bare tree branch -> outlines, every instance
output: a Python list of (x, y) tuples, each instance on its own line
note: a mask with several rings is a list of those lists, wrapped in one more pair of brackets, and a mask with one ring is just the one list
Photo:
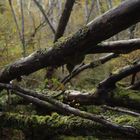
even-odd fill
[[(24, 45), (25, 41), (24, 38), (23, 35), (24, 37), (23, 32), (24, 28), (23, 28), (22, 29), (22, 33), (21, 33), (17, 20), (15, 12), (13, 7), (12, 2), (11, 0), (8, 0), (11, 10), (15, 23), (17, 29), (18, 35), (19, 33), (19, 38), (22, 44), (23, 50), (23, 55), (25, 58), (25, 43)], [(23, 12), (21, 9), (22, 13), (22, 21), (23, 22)], [(24, 23), (22, 23), (22, 28), (23, 26), (23, 24)], [(21, 0), (21, 1), (22, 1), (23, 0)], [(21, 6), (22, 8), (22, 5)]]
[(23, 48), (23, 55), (25, 58), (26, 54), (26, 44), (25, 40), (24, 27), (24, 13), (23, 0), (20, 0), (21, 16), (21, 20), (22, 18), (21, 25), (22, 28), (21, 33), (22, 40)]
[(54, 34), (55, 34), (55, 30), (49, 19), (46, 14), (43, 8), (37, 0), (34, 0), (35, 3), (42, 13), (46, 21)]
[(34, 31), (30, 36), (28, 40), (27, 39), (26, 44), (30, 44), (38, 31), (43, 27), (45, 26), (46, 21), (42, 21), (37, 27), (35, 27)]
[(82, 65), (81, 67), (81, 65), (77, 68), (75, 69), (61, 81), (64, 85), (65, 84), (68, 82), (74, 77), (84, 70), (89, 68), (93, 68), (105, 63), (109, 61), (110, 59), (118, 57), (119, 55), (116, 54), (121, 54), (125, 54), (131, 52), (135, 50), (140, 49), (140, 39), (134, 39), (130, 40), (126, 40), (110, 42), (105, 42), (96, 46), (97, 47), (94, 47), (93, 51), (91, 50), (90, 49), (89, 53), (95, 53), (95, 52), (97, 53), (114, 52), (115, 54), (110, 54), (105, 56), (101, 58), (98, 59), (100, 60), (96, 60), (88, 64)]
[(136, 39), (124, 40), (114, 41), (108, 42), (104, 42), (93, 47), (88, 46), (91, 48), (85, 53), (91, 54), (96, 53), (108, 53), (112, 52), (116, 54), (126, 54), (138, 49), (140, 49), (140, 39), (138, 38)]
[(140, 113), (139, 113), (125, 109), (120, 108), (116, 107), (112, 107), (104, 105), (104, 106), (101, 107), (108, 110), (110, 110), (123, 113), (128, 114), (134, 116), (140, 117)]

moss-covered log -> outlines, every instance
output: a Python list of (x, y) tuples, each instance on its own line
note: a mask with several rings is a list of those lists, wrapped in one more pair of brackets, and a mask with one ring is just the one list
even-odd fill
[(119, 106), (134, 109), (139, 110), (140, 108), (140, 93), (139, 91), (127, 90), (119, 87), (114, 90), (110, 92), (107, 93), (109, 94), (105, 94), (102, 98), (100, 96), (96, 96), (92, 93), (84, 93), (77, 91), (67, 91), (66, 95), (65, 93), (65, 99), (64, 97), (65, 102), (70, 102), (74, 101), (76, 105), (76, 103), (78, 103), (82, 105), (98, 105), (105, 104), (113, 106)]
[[(136, 128), (132, 128), (125, 126), (118, 125), (113, 123), (109, 121), (103, 117), (99, 115), (94, 114), (86, 112), (87, 111), (82, 111), (73, 107), (72, 107), (67, 104), (65, 104), (50, 97), (31, 90), (22, 88), (17, 86), (13, 86), (9, 84), (1, 84), (0, 82), (0, 87), (3, 87), (7, 89), (11, 89), (15, 91), (17, 95), (18, 95), (24, 98), (25, 99), (29, 99), (31, 102), (36, 103), (42, 106), (47, 107), (48, 107), (48, 103), (50, 104), (59, 110), (63, 112), (73, 114), (82, 118), (90, 120), (97, 122), (101, 124), (107, 128), (111, 130), (113, 129), (117, 131), (118, 132), (123, 133), (127, 133), (131, 134), (129, 135), (134, 134), (132, 135), (137, 134), (137, 130)], [(139, 131), (138, 133), (140, 133)]]
[[(110, 131), (103, 126), (100, 125), (91, 121), (85, 120), (78, 117), (70, 116), (61, 116), (55, 113), (50, 116), (40, 116), (34, 115), (30, 116), (17, 114), (11, 113), (5, 113), (0, 115), (0, 127), (3, 128), (10, 128), (15, 129), (22, 130), (27, 138), (31, 140), (35, 139), (36, 140), (46, 140), (44, 139), (49, 138), (53, 139), (53, 137), (57, 137), (59, 135), (79, 136), (87, 136), (85, 135), (92, 136), (90, 135), (98, 137), (106, 138), (115, 137), (113, 138), (120, 137), (126, 137), (126, 135), (121, 134), (121, 135), (112, 130), (113, 131)], [(113, 121), (119, 124), (133, 125), (139, 129), (140, 129), (140, 125), (139, 122), (140, 118), (136, 118), (128, 116), (126, 117), (121, 116), (117, 117), (114, 117), (114, 119)], [(140, 137), (138, 136), (129, 136), (131, 135), (128, 136), (129, 138), (134, 137)]]

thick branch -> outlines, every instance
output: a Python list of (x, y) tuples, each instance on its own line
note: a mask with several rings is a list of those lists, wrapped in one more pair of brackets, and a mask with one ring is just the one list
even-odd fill
[(138, 39), (122, 40), (119, 41), (105, 42), (94, 47), (89, 50), (89, 53), (93, 54), (94, 53), (108, 53), (112, 52), (118, 54), (126, 54), (132, 52), (132, 51), (140, 49), (140, 40), (138, 37)]
[(114, 58), (118, 57), (120, 55), (114, 54), (111, 54), (107, 55), (98, 59), (98, 60), (93, 61), (87, 64), (80, 66), (72, 71), (72, 73), (71, 73), (64, 78), (61, 82), (61, 83), (66, 84), (67, 83), (74, 77), (83, 71), (90, 68), (94, 68), (101, 65), (102, 64), (103, 64)]
[(71, 14), (73, 6), (74, 6), (75, 0), (67, 0), (65, 6), (64, 10), (63, 11), (59, 22), (55, 36), (54, 42), (56, 42), (59, 38), (63, 36), (64, 32), (66, 27)]
[[(134, 24), (140, 21), (140, 11), (139, 13), (140, 5), (140, 1), (138, 0), (127, 0), (127, 1), (123, 3), (119, 6), (107, 12), (101, 16), (97, 18), (91, 22), (85, 27), (81, 29), (73, 35), (69, 37), (64, 41), (60, 41), (54, 44), (54, 45), (49, 51), (43, 50), (42, 50), (35, 52), (29, 56), (12, 64), (8, 66), (4, 69), (2, 71), (0, 74), (0, 82), (8, 82), (22, 75), (27, 75), (36, 71), (44, 67), (51, 66), (57, 67), (69, 62), (73, 56), (78, 56), (79, 54), (88, 52), (89, 49), (93, 47), (102, 41), (125, 29), (133, 24)], [(89, 45), (92, 44), (92, 47), (88, 47), (86, 46), (91, 46)]]
[(130, 75), (134, 73), (140, 72), (140, 61), (138, 64), (130, 65), (123, 68), (119, 71), (107, 78), (101, 82), (100, 81), (99, 88), (109, 89), (114, 88), (114, 87), (116, 83), (117, 82)]
[(98, 47), (94, 47), (93, 52), (91, 50), (90, 53), (96, 53), (94, 52), (98, 53), (109, 52), (113, 52), (116, 54), (110, 54), (101, 58), (98, 60), (92, 62), (88, 64), (82, 65), (84, 66), (79, 66), (78, 68), (74, 69), (72, 73), (71, 73), (67, 76), (61, 81), (64, 85), (65, 84), (70, 81), (73, 77), (77, 75), (84, 70), (88, 68), (93, 68), (98, 66), (107, 62), (113, 58), (115, 58), (119, 56), (120, 55), (116, 55), (121, 53), (123, 54), (128, 53), (135, 50), (140, 49), (140, 39), (134, 39), (130, 40), (125, 40), (110, 42), (105, 42), (99, 45), (96, 46)]

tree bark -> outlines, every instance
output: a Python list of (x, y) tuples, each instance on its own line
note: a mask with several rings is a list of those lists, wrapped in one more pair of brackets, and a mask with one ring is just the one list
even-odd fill
[(73, 6), (74, 6), (75, 0), (67, 0), (63, 11), (62, 14), (62, 15), (59, 22), (55, 36), (54, 42), (56, 42), (59, 38), (63, 36), (65, 29), (71, 14)]
[(36, 0), (34, 0), (35, 3), (40, 10), (44, 17), (46, 22), (47, 22), (49, 26), (53, 33), (54, 34), (55, 34), (55, 30), (49, 19), (44, 10), (40, 3)]
[(92, 48), (92, 44), (91, 46), (87, 53), (89, 54), (98, 53), (108, 53), (112, 52), (116, 54), (126, 54), (136, 50), (140, 49), (140, 40), (139, 38), (137, 39), (123, 40), (108, 42), (104, 42), (93, 47)]
[[(54, 39), (54, 43), (61, 37), (62, 37), (65, 31), (65, 29), (69, 20), (72, 10), (73, 6), (74, 6), (75, 0), (67, 0), (65, 4), (65, 6), (59, 21), (57, 29), (55, 35)], [(45, 70), (47, 71), (45, 77), (46, 78), (48, 78), (48, 80), (51, 80), (54, 72), (54, 68), (53, 67), (49, 67)], [(47, 88), (51, 88), (54, 86), (51, 84), (49, 84)]]

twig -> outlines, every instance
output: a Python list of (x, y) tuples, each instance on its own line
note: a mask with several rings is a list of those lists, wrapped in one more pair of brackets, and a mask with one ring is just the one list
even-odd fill
[(128, 110), (116, 107), (112, 107), (104, 105), (104, 106), (101, 107), (103, 108), (114, 111), (124, 113), (135, 116), (140, 117), (140, 113), (135, 112)]
[[(13, 7), (12, 2), (11, 0), (7, 0), (9, 1), (9, 3), (11, 10), (15, 23), (19, 36), (19, 38), (22, 44), (23, 48), (23, 53), (24, 51), (24, 49), (23, 38), (18, 24), (15, 12)], [(23, 55), (24, 57), (24, 54)]]
[(43, 8), (37, 0), (34, 0), (35, 3), (42, 13), (46, 21), (50, 27), (53, 33), (55, 34), (55, 30), (49, 19), (46, 14)]
[[(29, 38), (26, 42), (26, 46), (32, 42), (33, 40), (33, 39), (37, 33), (40, 29), (47, 25), (46, 22), (46, 20), (41, 21), (39, 25), (35, 26), (35, 21), (31, 11), (30, 11), (28, 7), (27, 8), (28, 10), (33, 22), (34, 30), (31, 34)], [(47, 16), (49, 14), (49, 10), (52, 8), (50, 7), (47, 12)]]
[(23, 50), (23, 55), (25, 58), (26, 54), (26, 45), (25, 41), (24, 28), (24, 13), (23, 4), (23, 0), (20, 0), (21, 16), (21, 20), (22, 18), (21, 25), (22, 28), (21, 33), (22, 40)]
[(31, 42), (35, 36), (38, 31), (43, 27), (45, 26), (46, 21), (45, 20), (43, 21), (36, 27), (35, 27), (34, 31), (30, 36), (27, 42), (25, 43), (27, 44), (31, 43)]
[(92, 0), (91, 6), (89, 11), (86, 17), (87, 17), (86, 20), (86, 25), (88, 23), (91, 15), (91, 13), (93, 9), (95, 4), (95, 0)]

